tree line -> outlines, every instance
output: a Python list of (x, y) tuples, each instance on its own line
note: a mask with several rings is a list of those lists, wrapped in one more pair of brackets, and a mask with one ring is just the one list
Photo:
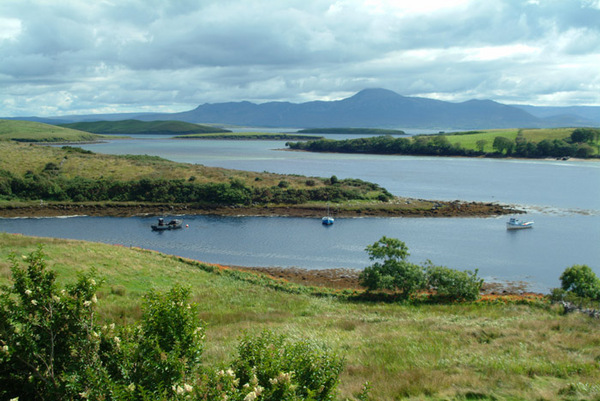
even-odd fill
[(568, 139), (545, 139), (539, 142), (529, 141), (520, 131), (514, 140), (501, 136), (495, 136), (492, 145), (494, 152), (485, 152), (484, 149), (489, 142), (485, 140), (478, 141), (475, 149), (468, 149), (457, 143), (451, 144), (446, 135), (421, 135), (410, 138), (396, 138), (388, 136), (339, 140), (323, 139), (304, 142), (289, 142), (285, 144), (291, 149), (318, 152), (388, 154), (413, 155), (458, 156), (516, 157), (535, 158), (554, 157), (558, 158), (567, 157), (589, 158), (598, 156), (597, 145), (600, 129), (584, 128), (576, 128)]

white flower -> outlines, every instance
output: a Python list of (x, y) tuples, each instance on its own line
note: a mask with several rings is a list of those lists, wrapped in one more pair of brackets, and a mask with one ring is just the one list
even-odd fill
[(257, 397), (257, 396), (256, 392), (252, 391), (253, 392), (248, 393), (244, 399), (244, 401), (252, 401), (256, 399)]
[(9, 352), (9, 348), (8, 345), (4, 345), (2, 348), (2, 350), (3, 352), (7, 353)]
[(96, 285), (96, 281), (92, 278), (91, 280), (90, 278), (90, 282), (92, 285)]
[(10, 401), (19, 401), (19, 397), (15, 397), (15, 398), (10, 399)]
[(115, 323), (111, 323), (109, 326), (110, 330), (114, 330), (115, 328)]
[(38, 304), (36, 300), (31, 300), (31, 304), (36, 305)]
[(92, 302), (92, 303), (96, 304), (98, 301), (96, 295), (94, 294), (91, 300)]
[(85, 307), (89, 307), (91, 305), (91, 301), (84, 301), (83, 304)]
[(32, 291), (28, 289), (26, 291), (25, 289), (25, 294), (29, 296), (30, 295), (32, 294)]
[(60, 302), (60, 297), (59, 297), (55, 295), (52, 296), (54, 297), (52, 297), (55, 302)]
[(189, 393), (192, 392), (193, 388), (192, 386), (186, 383), (184, 385), (184, 390)]
[(129, 392), (133, 392), (135, 389), (135, 385), (136, 384), (132, 383), (128, 386), (127, 385), (127, 389)]
[(235, 375), (234, 371), (230, 368), (226, 370), (227, 375), (228, 375), (232, 377), (235, 377)]

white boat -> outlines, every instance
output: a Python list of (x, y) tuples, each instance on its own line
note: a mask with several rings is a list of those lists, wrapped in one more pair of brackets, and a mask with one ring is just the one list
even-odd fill
[(534, 221), (525, 222), (520, 220), (513, 217), (512, 216), (506, 224), (507, 230), (514, 230), (532, 228), (533, 228)]

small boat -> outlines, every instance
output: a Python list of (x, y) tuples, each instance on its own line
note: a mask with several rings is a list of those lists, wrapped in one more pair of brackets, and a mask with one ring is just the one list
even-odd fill
[(508, 222), (506, 224), (507, 230), (513, 230), (522, 229), (533, 228), (533, 221), (525, 222), (515, 218), (510, 218)]
[(334, 222), (334, 218), (330, 216), (329, 209), (329, 205), (327, 205), (327, 215), (322, 218), (322, 224), (325, 225), (332, 225)]
[(168, 222), (164, 222), (166, 221), (162, 218), (158, 218), (158, 223), (151, 226), (152, 230), (157, 231), (169, 230), (182, 228), (182, 220), (176, 219), (171, 220)]
[(334, 222), (334, 218), (330, 216), (326, 216), (322, 218), (322, 224), (325, 225), (332, 225)]

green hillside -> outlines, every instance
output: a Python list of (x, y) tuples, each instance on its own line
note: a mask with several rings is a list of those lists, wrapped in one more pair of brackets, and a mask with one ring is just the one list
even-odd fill
[(141, 316), (142, 296), (151, 290), (165, 291), (177, 284), (191, 288), (192, 301), (199, 306), (198, 316), (203, 320), (206, 331), (205, 348), (201, 358), (204, 365), (220, 369), (233, 359), (242, 333), (258, 334), (267, 329), (290, 337), (326, 345), (344, 358), (336, 400), (355, 400), (365, 382), (370, 382), (370, 400), (597, 400), (600, 392), (598, 321), (582, 314), (562, 314), (560, 308), (543, 299), (503, 296), (472, 303), (430, 304), (367, 301), (352, 297), (352, 292), (338, 292), (289, 284), (283, 281), (141, 249), (71, 240), (38, 238), (0, 233), (0, 284), (9, 284), (11, 275), (8, 253), (15, 252), (19, 263), (25, 263), (20, 255), (28, 255), (43, 243), (47, 266), (57, 272), (60, 284), (76, 282), (77, 272), (92, 272), (105, 282), (99, 288), (94, 319), (101, 325), (135, 323)]
[(75, 129), (46, 124), (36, 122), (15, 120), (0, 120), (0, 141), (35, 142), (76, 142), (97, 141), (103, 139), (103, 136), (81, 131)]
[(59, 126), (99, 134), (114, 134), (131, 135), (140, 134), (173, 135), (181, 135), (205, 133), (222, 133), (230, 131), (210, 126), (194, 124), (180, 121), (149, 121), (149, 122), (130, 119), (131, 120), (109, 121), (83, 122), (64, 124)]

